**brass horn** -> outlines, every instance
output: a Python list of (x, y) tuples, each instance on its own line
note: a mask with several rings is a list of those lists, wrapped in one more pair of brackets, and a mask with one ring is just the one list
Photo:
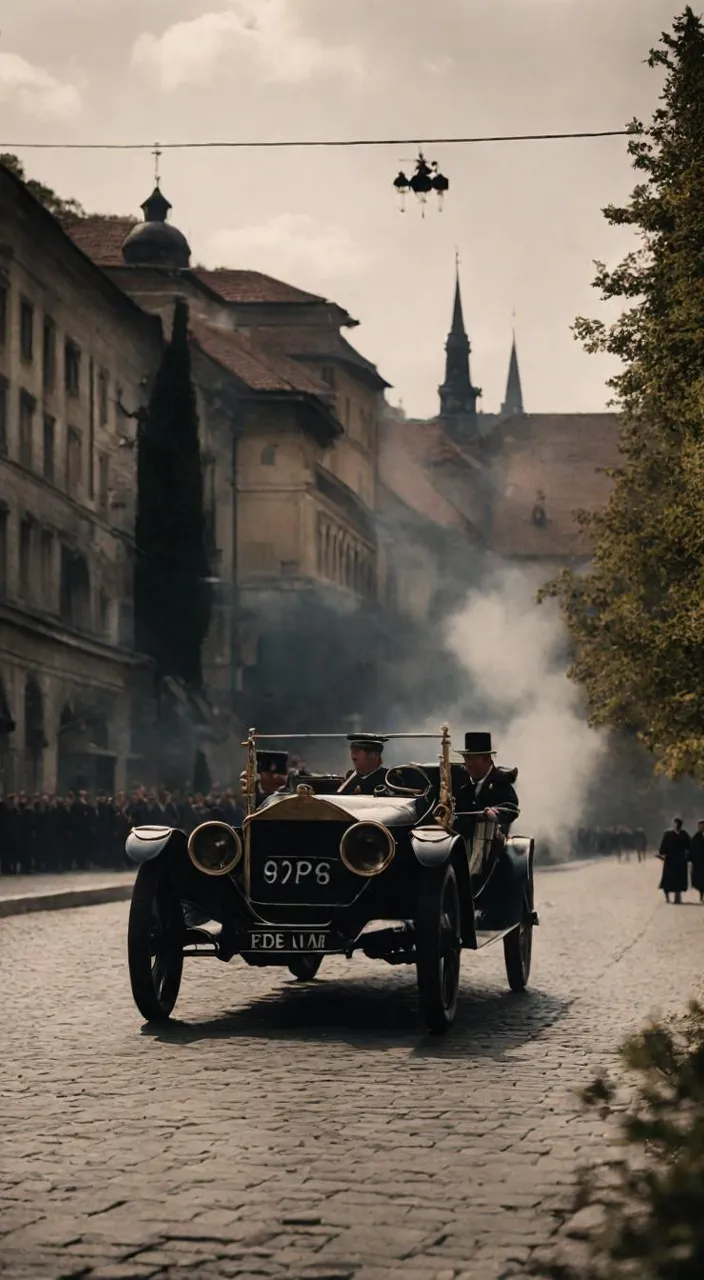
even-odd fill
[(242, 841), (237, 831), (226, 823), (219, 821), (208, 821), (197, 827), (191, 834), (188, 841), (188, 854), (195, 867), (204, 874), (210, 876), (220, 876), (228, 874), (237, 866), (242, 855)]

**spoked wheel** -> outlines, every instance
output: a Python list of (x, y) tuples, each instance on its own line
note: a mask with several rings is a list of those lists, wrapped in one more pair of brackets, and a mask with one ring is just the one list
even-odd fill
[(503, 941), (506, 970), (509, 986), (513, 992), (524, 992), (528, 985), (531, 969), (533, 925), (530, 920), (525, 922), (504, 937)]
[(158, 860), (140, 865), (132, 894), (128, 927), (128, 961), (133, 998), (140, 1012), (147, 1021), (156, 1022), (167, 1020), (175, 1006), (182, 978), (184, 927), (183, 912), (180, 900), (163, 875), (160, 864)]
[(420, 881), (417, 913), (415, 922), (417, 979), (421, 1015), (430, 1032), (443, 1033), (452, 1025), (456, 1014), (459, 985), (461, 950), (461, 919), (459, 893), (454, 867), (449, 863), (440, 869), (424, 870)]
[(323, 958), (322, 956), (308, 955), (304, 955), (293, 959), (288, 966), (290, 973), (301, 982), (312, 981), (316, 976), (321, 966)]

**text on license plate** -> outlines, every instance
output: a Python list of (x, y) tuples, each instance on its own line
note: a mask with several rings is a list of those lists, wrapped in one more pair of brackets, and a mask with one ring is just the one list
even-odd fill
[(323, 951), (328, 947), (330, 935), (326, 931), (312, 930), (305, 930), (293, 932), (273, 931), (251, 931), (249, 937), (249, 950), (254, 951), (282, 952), (301, 951), (314, 952)]
[(329, 860), (313, 858), (290, 858), (278, 856), (266, 859), (261, 866), (261, 875), (265, 883), (270, 886), (295, 886), (316, 884), (322, 886), (330, 885), (331, 876), (331, 864)]

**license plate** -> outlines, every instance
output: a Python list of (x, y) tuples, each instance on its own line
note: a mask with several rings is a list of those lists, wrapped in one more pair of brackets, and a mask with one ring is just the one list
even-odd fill
[(286, 930), (249, 930), (247, 950), (260, 953), (287, 953), (296, 952), (319, 953), (333, 947), (331, 933), (326, 930), (311, 929), (294, 931)]
[(293, 905), (319, 905), (334, 904), (346, 899), (340, 883), (341, 863), (336, 857), (324, 857), (313, 855), (257, 854), (250, 859), (250, 894), (252, 901), (262, 904), (273, 903)]

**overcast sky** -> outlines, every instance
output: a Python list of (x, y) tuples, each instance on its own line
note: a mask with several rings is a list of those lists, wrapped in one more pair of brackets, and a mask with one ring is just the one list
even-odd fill
[[(642, 64), (649, 48), (685, 5), (668, 0), (26, 0), (4, 8), (0, 46), (0, 142), (121, 141), (465, 135), (620, 128), (635, 115), (650, 116), (659, 90), (658, 75)], [(569, 331), (573, 317), (600, 308), (591, 283), (593, 258), (616, 262), (628, 245), (625, 233), (608, 228), (600, 213), (604, 204), (624, 198), (634, 182), (622, 139), (427, 148), (452, 183), (444, 212), (398, 211), (392, 181), (402, 163), (407, 170), (416, 149), (170, 152), (162, 157), (162, 186), (173, 205), (172, 219), (188, 236), (197, 262), (261, 269), (340, 301), (361, 324), (353, 339), (394, 385), (390, 397), (416, 416), (435, 412), (452, 297), (455, 247), (459, 248), (465, 313), (473, 348), (472, 372), (489, 412), (498, 408), (504, 390), (514, 307), (526, 406), (531, 411), (591, 411), (606, 406), (609, 363), (582, 353)], [(148, 153), (55, 153), (18, 150), (29, 172), (97, 212), (134, 213), (151, 187), (153, 161)]]

